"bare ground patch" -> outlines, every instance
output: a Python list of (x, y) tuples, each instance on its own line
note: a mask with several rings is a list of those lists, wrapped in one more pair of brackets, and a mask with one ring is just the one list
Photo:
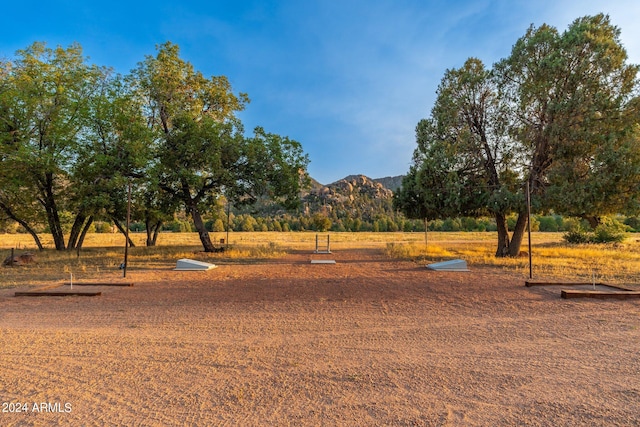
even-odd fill
[[(103, 288), (101, 297), (15, 298), (15, 289), (0, 290), (0, 401), (29, 404), (28, 412), (0, 413), (1, 425), (86, 424), (123, 425), (509, 425), (607, 425), (634, 426), (640, 423), (640, 304), (636, 301), (563, 300), (552, 292), (524, 287), (524, 277), (506, 270), (473, 267), (469, 273), (435, 272), (411, 262), (387, 259), (379, 249), (334, 251), (335, 264), (311, 264), (312, 252), (295, 250), (284, 258), (249, 264), (219, 262), (219, 268), (203, 272), (175, 272), (168, 268), (132, 268), (127, 278), (136, 284), (129, 288)], [(33, 403), (49, 402), (59, 412), (33, 412)]]

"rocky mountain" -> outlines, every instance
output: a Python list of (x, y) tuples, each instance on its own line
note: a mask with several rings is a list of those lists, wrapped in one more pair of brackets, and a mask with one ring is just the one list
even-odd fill
[(360, 197), (365, 196), (372, 199), (385, 199), (393, 197), (393, 191), (386, 187), (381, 183), (371, 179), (363, 175), (351, 175), (319, 189), (319, 194), (321, 194), (326, 201), (353, 201)]
[[(374, 180), (364, 175), (351, 175), (325, 186), (311, 177), (311, 186), (301, 194), (302, 210), (297, 213), (304, 216), (312, 216), (319, 213), (329, 218), (333, 221), (344, 220), (351, 220), (358, 218), (362, 221), (371, 223), (378, 218), (385, 216), (395, 216), (392, 203), (393, 197), (393, 189), (399, 188), (402, 177), (388, 177)], [(236, 208), (236, 213), (247, 213), (261, 217), (269, 217), (287, 214), (282, 207), (265, 198), (250, 206)]]
[(364, 220), (370, 220), (381, 214), (387, 214), (393, 211), (392, 206), (393, 191), (376, 181), (363, 175), (351, 175), (328, 185), (314, 188), (303, 198), (306, 213), (313, 213), (322, 211), (330, 216), (340, 218), (345, 217), (360, 218)]
[(385, 187), (393, 191), (394, 192), (398, 190), (401, 186), (404, 175), (397, 176), (392, 176), (381, 178), (374, 179), (372, 180), (381, 184)]
[[(405, 175), (391, 176), (380, 178), (376, 178), (372, 179), (364, 175), (358, 174), (360, 175), (350, 175), (342, 179), (330, 184), (324, 185), (319, 182), (313, 178), (311, 178), (311, 189), (317, 189), (321, 187), (330, 187), (338, 184), (343, 181), (349, 181), (358, 180), (363, 178), (367, 181), (371, 181), (375, 183), (380, 183), (386, 188), (394, 192), (398, 190), (401, 187), (404, 176)], [(366, 185), (370, 185), (365, 182), (362, 182)]]
[[(248, 206), (235, 206), (233, 212), (238, 223), (233, 225), (238, 230), (254, 230), (258, 227), (267, 230), (272, 230), (361, 231), (381, 231), (414, 230), (413, 225), (393, 209), (393, 190), (386, 185), (397, 188), (402, 177), (389, 177), (375, 180), (363, 175), (351, 175), (332, 183), (325, 185), (311, 178), (311, 186), (300, 194), (301, 206), (297, 211), (287, 211), (267, 197), (258, 200), (255, 204)], [(251, 220), (255, 222), (252, 227), (247, 223)]]

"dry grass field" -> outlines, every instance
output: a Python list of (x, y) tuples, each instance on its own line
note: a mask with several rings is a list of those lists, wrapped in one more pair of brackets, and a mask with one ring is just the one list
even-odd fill
[[(321, 243), (330, 235), (331, 248), (339, 250), (380, 249), (390, 258), (408, 260), (423, 264), (457, 258), (465, 259), (469, 264), (494, 268), (527, 277), (529, 273), (528, 245), (526, 239), (522, 247), (523, 255), (515, 259), (499, 259), (494, 257), (496, 240), (496, 233), (429, 233), (426, 246), (424, 233), (366, 233), (321, 233)], [(631, 236), (622, 244), (600, 245), (568, 245), (563, 242), (561, 233), (532, 233), (532, 271), (535, 278), (542, 279), (551, 278), (569, 280), (606, 282), (611, 284), (640, 285), (640, 237)], [(36, 254), (37, 266), (0, 269), (0, 288), (27, 285), (39, 285), (69, 279), (70, 274), (79, 279), (101, 277), (106, 274), (116, 277), (123, 274), (116, 269), (124, 260), (124, 237), (120, 234), (89, 234), (80, 253), (54, 251), (52, 242), (44, 238), (45, 251), (38, 252), (29, 236), (24, 234), (0, 235), (0, 255), (3, 259), (10, 255), (12, 247), (17, 255), (26, 251)], [(150, 248), (144, 247), (145, 235), (140, 233), (131, 235), (136, 247), (129, 249), (128, 272), (151, 267), (168, 268), (181, 258), (192, 258), (215, 263), (219, 261), (239, 263), (256, 262), (285, 256), (291, 250), (314, 250), (316, 232), (254, 232), (256, 233), (230, 233), (230, 250), (224, 253), (204, 254), (196, 233), (165, 233), (160, 236), (157, 247)], [(212, 240), (226, 239), (226, 233), (212, 233)]]
[[(37, 254), (37, 264), (0, 269), (0, 426), (87, 425), (227, 425), (250, 426), (294, 425), (467, 426), (636, 426), (640, 424), (640, 300), (563, 300), (555, 287), (525, 288), (529, 257), (499, 261), (492, 256), (496, 237), (490, 233), (430, 233), (427, 248), (420, 233), (331, 233), (331, 254), (314, 254), (315, 233), (231, 233), (231, 250), (216, 254), (203, 254), (195, 234), (162, 234), (157, 248), (131, 247), (127, 279), (117, 267), (123, 261), (122, 235), (90, 235), (80, 254), (46, 250)], [(535, 233), (533, 242), (534, 278), (590, 279), (638, 287), (640, 245), (634, 238), (615, 246), (564, 246), (560, 235)], [(95, 287), (101, 296), (15, 297), (15, 292), (64, 282), (72, 273), (76, 281), (133, 282), (134, 287)], [(427, 271), (425, 263), (460, 257), (468, 261), (470, 273)], [(190, 258), (215, 263), (219, 268), (198, 272), (172, 271), (178, 258)], [(7, 256), (13, 246), (19, 253), (33, 246), (25, 235), (0, 236), (0, 251)], [(335, 259), (336, 264), (310, 264), (310, 259)], [(139, 245), (145, 236), (133, 235)]]

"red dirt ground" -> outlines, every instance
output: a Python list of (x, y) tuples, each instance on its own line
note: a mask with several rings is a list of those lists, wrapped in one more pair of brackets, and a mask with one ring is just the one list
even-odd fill
[[(257, 425), (538, 426), (636, 426), (640, 424), (640, 301), (562, 300), (559, 291), (524, 287), (525, 278), (507, 271), (473, 267), (468, 273), (434, 272), (412, 262), (389, 260), (378, 250), (343, 250), (327, 256), (298, 251), (278, 260), (245, 264), (229, 263), (205, 272), (129, 269), (134, 288), (102, 288), (100, 297), (14, 297), (15, 289), (0, 290), (0, 425)], [(335, 258), (336, 265), (310, 264), (310, 258)]]

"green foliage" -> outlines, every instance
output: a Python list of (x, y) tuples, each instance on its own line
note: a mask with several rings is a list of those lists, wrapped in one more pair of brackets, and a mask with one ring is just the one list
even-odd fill
[(26, 49), (17, 51), (14, 62), (0, 61), (0, 110), (2, 117), (0, 128), (0, 210), (31, 232), (39, 247), (39, 240), (33, 228), (37, 222), (46, 222), (57, 249), (62, 250), (66, 247), (61, 211), (72, 211), (76, 187), (72, 186), (74, 162), (77, 158), (79, 149), (87, 135), (92, 109), (107, 78), (107, 69), (87, 64), (78, 43), (65, 48), (50, 49), (43, 43), (35, 43)]
[(317, 231), (324, 232), (330, 229), (332, 225), (331, 220), (327, 216), (320, 213), (315, 213), (312, 218), (313, 229)]
[[(524, 192), (525, 182), (530, 185), (533, 210), (550, 210), (562, 214), (594, 219), (606, 214), (638, 211), (640, 195), (640, 131), (637, 125), (640, 117), (637, 76), (638, 66), (626, 64), (627, 55), (620, 41), (620, 31), (610, 23), (608, 16), (600, 14), (576, 19), (563, 34), (551, 26), (532, 27), (515, 43), (509, 56), (495, 64), (492, 70), (486, 70), (480, 60), (471, 57), (460, 69), (447, 70), (438, 89), (437, 98), (430, 117), (418, 123), (413, 164), (395, 200), (395, 206), (411, 218), (450, 218), (494, 214), (498, 235), (497, 256), (517, 255), (527, 223)], [(546, 217), (542, 227), (550, 230), (563, 228)], [(615, 239), (616, 234), (601, 230), (594, 239)], [(457, 229), (459, 225), (450, 219), (441, 224), (447, 229)], [(511, 241), (507, 230), (513, 230)], [(533, 220), (530, 228), (537, 229)]]
[(593, 239), (594, 243), (620, 243), (624, 241), (627, 235), (628, 227), (616, 220), (611, 218), (604, 218), (602, 223), (598, 225), (594, 231), (594, 235)]
[(239, 217), (240, 221), (239, 226), (239, 230), (242, 231), (248, 231), (246, 232), (256, 231), (256, 228), (258, 224), (257, 222), (252, 216), (248, 215), (244, 215), (243, 217)]
[[(93, 226), (96, 233), (111, 233), (112, 231), (112, 226), (108, 222), (98, 221), (94, 222)], [(132, 231), (136, 231), (132, 229), (134, 228), (132, 227), (131, 227)]]
[(591, 239), (588, 233), (581, 229), (576, 230), (572, 230), (568, 232), (563, 235), (563, 239), (568, 243), (575, 244), (579, 244), (590, 243)]
[(560, 228), (555, 216), (544, 216), (538, 218), (539, 224), (539, 230), (545, 232), (557, 232)]
[(211, 231), (216, 232), (221, 232), (225, 231), (225, 225), (221, 218), (217, 218), (219, 219), (216, 219), (212, 226)]
[(625, 218), (624, 223), (626, 225), (636, 232), (640, 231), (640, 218), (633, 216)]
[(594, 230), (588, 231), (583, 228), (579, 228), (573, 229), (565, 234), (563, 238), (566, 242), (575, 244), (590, 243), (622, 243), (627, 237), (628, 226), (613, 218), (605, 217), (602, 221)]
[(176, 219), (172, 220), (164, 224), (165, 225), (161, 228), (165, 231), (178, 232), (189, 232), (193, 231), (191, 223), (188, 221)]
[[(222, 194), (236, 205), (253, 203), (257, 198), (265, 196), (289, 207), (296, 205), (300, 187), (305, 184), (308, 159), (299, 143), (288, 138), (268, 133), (257, 127), (252, 138), (245, 138), (241, 124), (235, 115), (243, 109), (249, 98), (244, 94), (234, 94), (225, 76), (205, 78), (189, 63), (181, 60), (177, 45), (166, 43), (159, 47), (156, 57), (147, 56), (129, 78), (138, 95), (145, 100), (147, 121), (152, 124), (156, 136), (154, 144), (155, 160), (150, 174), (153, 178), (149, 187), (155, 194), (152, 200), (165, 199), (172, 201), (174, 206), (182, 205), (191, 217), (206, 252), (215, 250), (201, 216)], [(246, 231), (268, 229), (267, 225), (254, 223), (246, 219), (236, 226)]]

